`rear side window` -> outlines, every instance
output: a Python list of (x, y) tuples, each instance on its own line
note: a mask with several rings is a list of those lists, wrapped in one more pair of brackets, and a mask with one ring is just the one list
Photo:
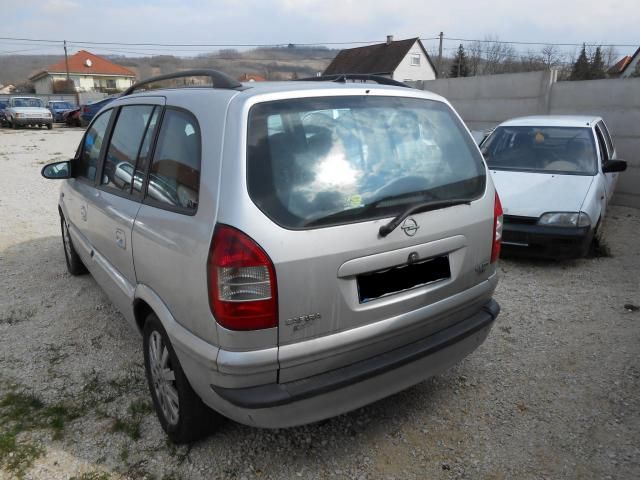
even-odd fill
[[(127, 192), (130, 190), (137, 159), (144, 135), (155, 108), (151, 105), (133, 105), (122, 107), (115, 124), (105, 159), (101, 184), (108, 187)], [(142, 184), (139, 179), (137, 183)]]
[(296, 229), (355, 222), (395, 215), (417, 202), (460, 199), (471, 200), (481, 197), (485, 186), (485, 168), (480, 154), (468, 133), (449, 106), (441, 102), (420, 99), (374, 96), (349, 96), (283, 100), (258, 104), (249, 111), (247, 164), (249, 194), (258, 207), (275, 222), (285, 227)]
[(75, 163), (74, 167), (75, 176), (86, 179), (90, 181), (94, 181), (102, 147), (113, 110), (108, 110), (97, 117), (85, 135), (83, 141), (81, 153)]
[(199, 127), (194, 116), (182, 110), (167, 109), (163, 118), (153, 159), (150, 167), (146, 197), (152, 204), (169, 207), (185, 213), (194, 213), (197, 208), (199, 190), (201, 155), (201, 139)]

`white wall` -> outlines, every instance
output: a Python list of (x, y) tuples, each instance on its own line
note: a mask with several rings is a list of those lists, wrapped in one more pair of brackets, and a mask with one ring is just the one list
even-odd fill
[(627, 78), (631, 76), (635, 71), (637, 66), (640, 62), (640, 53), (633, 58), (631, 62), (625, 69), (622, 75), (621, 74), (621, 78)]
[[(397, 67), (392, 77), (394, 80), (405, 81), (434, 80), (436, 77), (435, 71), (431, 66), (424, 52), (417, 41), (416, 41), (405, 57)], [(412, 54), (420, 54), (420, 66), (411, 65), (411, 60)]]

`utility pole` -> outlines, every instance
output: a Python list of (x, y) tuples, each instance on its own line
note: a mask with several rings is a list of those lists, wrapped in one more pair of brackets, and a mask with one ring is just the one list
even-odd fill
[(65, 57), (66, 75), (66, 79), (68, 83), (70, 79), (69, 70), (68, 60), (67, 47), (67, 43), (65, 39), (64, 42), (64, 47)]
[(442, 56), (443, 46), (443, 32), (440, 32), (439, 37), (439, 52), (437, 66), (436, 78), (440, 77), (441, 69)]

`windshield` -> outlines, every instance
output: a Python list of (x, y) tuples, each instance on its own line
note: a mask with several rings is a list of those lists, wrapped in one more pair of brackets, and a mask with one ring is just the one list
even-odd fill
[(596, 171), (596, 151), (591, 129), (587, 127), (550, 127), (512, 126), (498, 128), (481, 147), (488, 164), (489, 168), (503, 170), (518, 170), (545, 173), (552, 173), (586, 175), (594, 175)]
[(12, 100), (13, 107), (38, 107), (43, 108), (43, 101), (38, 98), (16, 98)]
[(348, 96), (273, 101), (254, 105), (249, 114), (248, 141), (248, 182), (249, 194), (258, 207), (277, 223), (287, 228), (302, 228), (319, 225), (332, 225), (397, 215), (413, 203), (427, 200), (474, 199), (482, 195), (485, 184), (485, 170), (480, 154), (466, 130), (450, 108), (442, 102), (398, 97)]

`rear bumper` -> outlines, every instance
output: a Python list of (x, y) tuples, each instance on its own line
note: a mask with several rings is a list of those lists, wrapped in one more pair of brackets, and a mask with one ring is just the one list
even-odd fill
[(593, 229), (589, 227), (563, 227), (541, 226), (533, 224), (514, 224), (505, 222), (503, 229), (503, 238), (502, 243), (505, 253), (520, 254), (530, 256), (546, 258), (578, 258), (587, 255), (593, 236)]
[(335, 416), (363, 406), (403, 390), (445, 370), (457, 363), (477, 348), (486, 338), (500, 310), (499, 305), (493, 300), (489, 300), (471, 315), (455, 324), (418, 341), (350, 365), (311, 377), (286, 383), (277, 383), (245, 388), (228, 388), (212, 385), (206, 393), (198, 389), (205, 402), (223, 414), (239, 422), (259, 427), (278, 428), (304, 424)]

